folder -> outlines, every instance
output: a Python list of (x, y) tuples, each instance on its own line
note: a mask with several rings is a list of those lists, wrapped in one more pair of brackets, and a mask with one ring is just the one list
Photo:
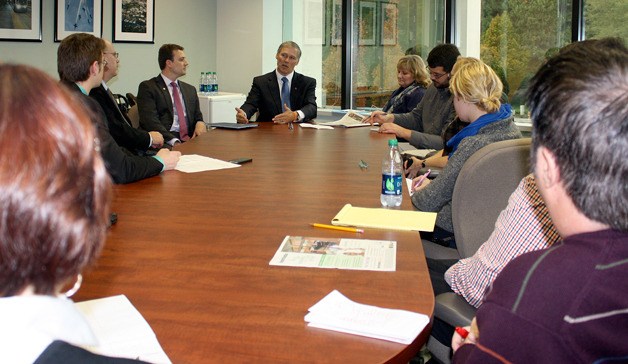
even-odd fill
[(437, 214), (433, 212), (410, 211), (379, 208), (368, 208), (354, 207), (350, 204), (346, 204), (332, 220), (331, 224), (339, 226), (352, 226), (373, 228), (399, 230), (433, 232)]

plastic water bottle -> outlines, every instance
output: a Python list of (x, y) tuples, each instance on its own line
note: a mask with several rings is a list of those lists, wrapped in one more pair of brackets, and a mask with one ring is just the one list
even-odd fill
[(218, 80), (217, 73), (215, 72), (213, 72), (213, 92), (215, 95), (218, 94)]
[(398, 207), (401, 205), (403, 197), (402, 192), (403, 174), (402, 159), (398, 147), (398, 143), (396, 139), (390, 139), (388, 142), (389, 148), (388, 152), (382, 163), (382, 187), (380, 200), (383, 207)]
[(206, 73), (202, 72), (201, 71), (201, 75), (199, 83), (199, 92), (203, 95), (207, 94), (206, 93), (206, 89), (205, 74)]

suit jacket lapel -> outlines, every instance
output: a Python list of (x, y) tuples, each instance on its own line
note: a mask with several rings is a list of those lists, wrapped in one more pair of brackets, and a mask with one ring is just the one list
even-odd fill
[(173, 111), (173, 107), (172, 100), (168, 87), (165, 83), (161, 75), (158, 75), (155, 79), (158, 88), (161, 92), (170, 113), (173, 117), (174, 119)]
[(283, 106), (281, 102), (281, 98), (278, 83), (277, 77), (275, 71), (274, 71), (269, 74), (268, 81), (267, 86), (268, 84), (268, 90), (272, 98), (275, 105), (276, 111), (275, 109), (275, 114), (281, 113), (283, 109)]

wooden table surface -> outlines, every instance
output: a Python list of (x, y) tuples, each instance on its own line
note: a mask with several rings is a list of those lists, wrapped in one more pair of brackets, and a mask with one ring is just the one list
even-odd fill
[[(335, 288), (355, 302), (433, 315), (434, 302), (429, 277), (418, 233), (369, 229), (361, 234), (314, 228), (308, 224), (314, 222), (328, 223), (346, 202), (361, 207), (380, 207), (381, 162), (390, 136), (372, 132), (367, 128), (324, 130), (303, 129), (297, 126), (291, 131), (284, 125), (261, 123), (259, 128), (237, 131), (215, 129), (179, 147), (183, 154), (199, 154), (223, 160), (252, 156), (253, 161), (238, 168), (189, 174), (173, 170), (133, 184), (116, 186), (112, 210), (118, 214), (118, 223), (111, 228), (104, 250), (95, 267), (84, 275), (84, 284), (74, 299), (78, 301), (125, 294), (148, 321), (168, 356), (175, 363), (357, 363), (407, 362), (429, 337), (427, 328), (411, 345), (406, 345), (307, 327), (304, 318), (308, 308)], [(270, 260), (286, 235), (394, 240), (398, 242), (396, 272), (378, 272), (269, 266)], [(401, 208), (413, 209), (406, 191)], [(359, 169), (360, 159), (368, 163), (368, 170)]]

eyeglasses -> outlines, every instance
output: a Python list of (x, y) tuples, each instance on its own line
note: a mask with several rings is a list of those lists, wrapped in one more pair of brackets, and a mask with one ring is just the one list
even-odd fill
[(431, 78), (437, 80), (441, 78), (446, 75), (448, 75), (448, 73), (442, 73), (440, 74), (432, 72), (431, 71), (429, 67), (426, 67), (426, 69), (428, 72)]
[(113, 55), (117, 60), (119, 57), (119, 53), (117, 52), (103, 52), (103, 54), (109, 54)]

